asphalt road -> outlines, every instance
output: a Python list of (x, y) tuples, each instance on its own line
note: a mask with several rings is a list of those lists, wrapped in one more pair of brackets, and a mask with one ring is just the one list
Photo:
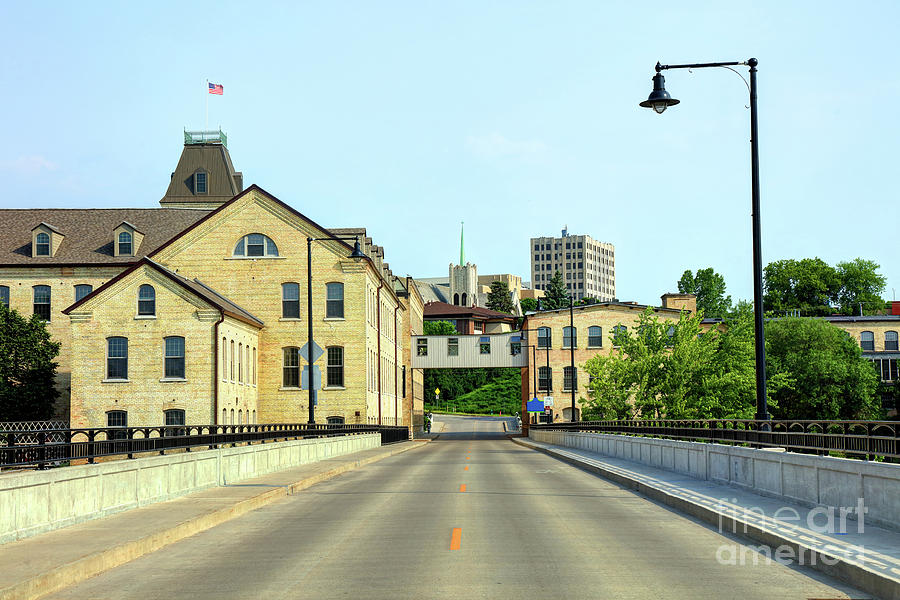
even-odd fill
[(501, 419), (438, 417), (445, 424), (440, 436), (422, 449), (406, 452), (313, 486), (303, 492), (172, 545), (68, 589), (52, 598), (226, 599), (361, 598), (513, 598), (560, 599), (632, 598), (787, 599), (868, 597), (809, 569), (753, 562), (754, 553), (749, 550), (745, 566), (719, 563), (716, 550), (740, 542), (595, 476), (506, 440)]

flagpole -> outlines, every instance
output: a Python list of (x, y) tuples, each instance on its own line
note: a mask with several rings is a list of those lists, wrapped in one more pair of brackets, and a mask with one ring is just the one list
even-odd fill
[(206, 98), (206, 125), (205, 130), (208, 130), (208, 117), (209, 97), (208, 99), (209, 93), (209, 88), (208, 90), (209, 81), (210, 80), (206, 79), (206, 88), (205, 92)]

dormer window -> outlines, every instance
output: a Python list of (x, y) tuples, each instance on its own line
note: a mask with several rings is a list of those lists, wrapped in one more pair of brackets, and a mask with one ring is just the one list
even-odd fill
[(208, 194), (207, 177), (207, 173), (203, 170), (195, 172), (194, 177), (194, 194)]
[(45, 233), (38, 233), (35, 238), (35, 256), (51, 256), (50, 236)]
[(129, 256), (133, 254), (132, 249), (132, 235), (128, 232), (124, 231), (119, 233), (118, 238), (118, 255), (124, 255)]

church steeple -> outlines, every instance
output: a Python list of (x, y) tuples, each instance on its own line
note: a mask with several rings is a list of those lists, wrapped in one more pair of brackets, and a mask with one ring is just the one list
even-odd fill
[(461, 221), (461, 226), (460, 249), (460, 260), (459, 265), (465, 265), (464, 252), (464, 221)]

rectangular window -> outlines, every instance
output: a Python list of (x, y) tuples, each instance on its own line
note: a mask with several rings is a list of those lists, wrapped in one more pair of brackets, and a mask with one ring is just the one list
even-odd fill
[(295, 283), (282, 283), (282, 318), (300, 318), (299, 293), (299, 284)]
[(515, 336), (511, 338), (510, 349), (510, 353), (513, 357), (521, 354), (522, 343), (521, 342), (521, 338)]
[(327, 347), (327, 386), (344, 387), (343, 347)]
[(588, 332), (588, 347), (602, 347), (602, 331), (601, 327), (597, 326), (590, 326)]
[(200, 194), (207, 194), (207, 174), (203, 172), (196, 172), (195, 175), (195, 193)]
[(551, 348), (551, 331), (549, 327), (539, 327), (538, 330), (538, 348)]
[(577, 328), (567, 326), (563, 328), (563, 348), (570, 348), (577, 347)]
[(243, 356), (243, 345), (239, 343), (238, 346), (238, 383), (243, 383), (243, 363), (244, 365)]
[(184, 338), (179, 336), (165, 337), (165, 378), (185, 379), (185, 352)]
[(550, 368), (545, 366), (543, 366), (538, 368), (538, 391), (550, 392), (552, 388), (552, 374)]
[(427, 356), (428, 352), (428, 340), (420, 337), (417, 341), (417, 356)]
[(246, 236), (247, 244), (247, 256), (265, 256), (265, 237), (261, 234), (250, 234)]
[(491, 350), (490, 338), (486, 336), (480, 338), (479, 344), (480, 354), (485, 355), (490, 354)]
[(577, 382), (576, 369), (570, 366), (566, 366), (568, 367), (564, 367), (564, 380), (563, 387), (564, 391), (572, 391), (573, 389), (577, 389)]
[(344, 292), (342, 283), (328, 283), (327, 287), (326, 318), (344, 318)]
[(253, 347), (252, 356), (253, 378), (253, 385), (257, 385), (257, 351), (256, 347)]
[(46, 321), (50, 321), (51, 313), (51, 290), (50, 286), (43, 285), (33, 286), (33, 313)]
[(448, 342), (447, 349), (448, 356), (458, 356), (459, 351), (458, 342), (458, 338), (448, 338)]
[(299, 349), (295, 347), (284, 348), (283, 353), (283, 387), (288, 388), (300, 388), (299, 363), (300, 365)]
[(107, 414), (107, 427), (127, 427), (127, 411), (108, 411)]
[(2, 285), (4, 286), (0, 286), (0, 303), (4, 304), (8, 308), (10, 304), (9, 290), (8, 286)]
[(125, 380), (128, 376), (128, 340), (124, 337), (112, 337), (107, 339), (108, 344), (107, 361), (107, 379), (112, 379)]
[(164, 411), (165, 423), (166, 426), (181, 426), (185, 425), (185, 411), (180, 409), (172, 409)]

